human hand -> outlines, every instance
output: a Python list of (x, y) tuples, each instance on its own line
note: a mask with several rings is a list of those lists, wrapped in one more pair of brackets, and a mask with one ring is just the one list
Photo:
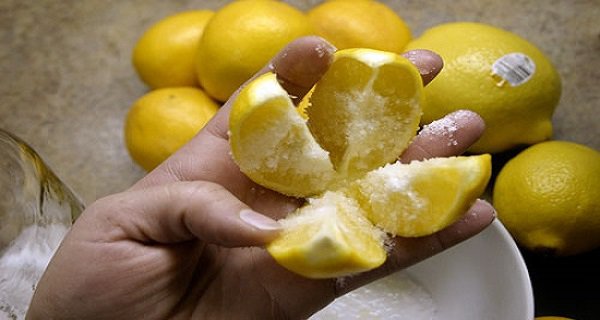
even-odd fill
[[(255, 184), (242, 174), (231, 158), (228, 140), (228, 115), (232, 98), (194, 139), (127, 191), (100, 199), (88, 207), (76, 222), (60, 246), (37, 287), (28, 315), (29, 319), (157, 319), (174, 318), (233, 319), (306, 318), (340, 295), (376, 279), (416, 263), (472, 236), (484, 229), (494, 218), (493, 208), (484, 201), (477, 201), (458, 222), (433, 235), (419, 238), (395, 238), (393, 247), (385, 264), (379, 268), (341, 281), (334, 279), (317, 280), (304, 278), (279, 266), (261, 246), (276, 237), (280, 229), (277, 220), (301, 205), (301, 200), (290, 198)], [(306, 37), (293, 42), (259, 72), (274, 71), (291, 96), (302, 97), (327, 69), (333, 49), (320, 38)], [(422, 130), (401, 157), (401, 161), (460, 154), (476, 141), (483, 131), (483, 120), (473, 113), (459, 112), (448, 116), (457, 128), (452, 137), (436, 130)], [(438, 56), (426, 51), (405, 54), (420, 70), (426, 84), (441, 70), (442, 64)]]

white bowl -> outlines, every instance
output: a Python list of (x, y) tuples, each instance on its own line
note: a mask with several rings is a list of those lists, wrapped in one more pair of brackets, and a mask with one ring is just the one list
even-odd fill
[(496, 220), (489, 227), (477, 236), (407, 269), (359, 289), (337, 300), (319, 313), (315, 315), (314, 319), (378, 319), (445, 320), (532, 320), (534, 316), (534, 306), (532, 289), (526, 265), (515, 243), (500, 221)]
[(438, 318), (446, 320), (467, 320), (471, 319), (500, 320), (530, 320), (534, 318), (534, 302), (531, 284), (527, 268), (523, 259), (514, 241), (499, 220), (495, 220), (489, 227), (480, 234), (440, 254), (409, 268), (407, 272), (430, 292), (437, 308)]

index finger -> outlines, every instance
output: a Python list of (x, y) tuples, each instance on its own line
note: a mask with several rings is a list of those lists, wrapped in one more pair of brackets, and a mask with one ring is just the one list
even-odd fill
[[(333, 55), (336, 49), (335, 47), (322, 38), (315, 36), (307, 36), (295, 40), (281, 51), (265, 66), (236, 91), (228, 100), (222, 108), (214, 122), (216, 126), (214, 133), (226, 138), (229, 109), (242, 88), (250, 81), (267, 72), (274, 72), (279, 82), (295, 104), (298, 104), (324, 74), (333, 60)], [(428, 84), (441, 71), (443, 64), (441, 57), (432, 51), (421, 49), (406, 52), (402, 55), (414, 64), (421, 76), (424, 85)]]
[[(244, 193), (255, 188), (254, 184), (242, 174), (231, 158), (228, 137), (228, 121), (231, 105), (244, 84), (228, 100), (215, 116), (211, 120), (197, 135), (160, 165), (133, 186), (133, 189), (180, 181), (204, 180), (221, 184), (239, 197), (243, 197)], [(300, 38), (292, 42), (250, 79), (246, 83), (267, 72), (273, 72), (277, 73), (285, 89), (293, 95), (304, 96), (329, 67), (335, 48), (320, 37), (311, 36)]]
[[(230, 190), (244, 190), (245, 185), (240, 183), (238, 169), (229, 156), (228, 129), (228, 119), (231, 106), (242, 86), (229, 99), (203, 130), (162, 164), (136, 184), (134, 188), (148, 186), (177, 181), (194, 180), (205, 180), (223, 184)], [(275, 72), (285, 90), (298, 101), (305, 95), (327, 70), (332, 60), (335, 48), (322, 38), (314, 36), (300, 38), (292, 42), (259, 71), (249, 81), (267, 72)], [(437, 54), (426, 50), (416, 50), (402, 54), (408, 59), (419, 69), (424, 84), (428, 83), (441, 69), (443, 65), (442, 60)], [(235, 185), (229, 186), (228, 181)], [(220, 166), (217, 171), (214, 166)]]
[(456, 156), (465, 152), (470, 146), (476, 142), (483, 133), (485, 126), (484, 120), (475, 112), (467, 110), (459, 110), (449, 114), (444, 117), (424, 126), (405, 151), (400, 158), (401, 162), (407, 163), (413, 160), (421, 160), (436, 157), (441, 157)]
[(237, 97), (240, 91), (250, 82), (259, 76), (268, 72), (274, 72), (277, 76), (279, 82), (284, 89), (297, 104), (327, 70), (333, 58), (333, 54), (336, 49), (330, 44), (322, 38), (315, 36), (306, 36), (298, 39), (290, 43), (283, 49), (268, 63), (234, 92), (212, 120), (208, 123), (205, 129), (220, 137), (227, 139), (228, 123), (228, 118), (230, 109), (233, 102)]

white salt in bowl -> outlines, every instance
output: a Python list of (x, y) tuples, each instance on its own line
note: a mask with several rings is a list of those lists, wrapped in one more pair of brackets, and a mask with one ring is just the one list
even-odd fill
[(530, 320), (534, 318), (534, 304), (531, 284), (525, 263), (515, 243), (500, 221), (496, 220), (488, 228), (478, 235), (446, 251), (409, 268), (368, 285), (338, 299), (312, 318), (317, 319), (325, 319), (448, 320)]

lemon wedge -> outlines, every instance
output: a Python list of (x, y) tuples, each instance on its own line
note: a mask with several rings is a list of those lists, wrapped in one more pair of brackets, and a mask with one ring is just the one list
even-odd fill
[(370, 221), (387, 232), (396, 236), (411, 237), (425, 236), (436, 232), (455, 222), (484, 191), (489, 181), (491, 173), (491, 157), (488, 153), (483, 155), (442, 158), (437, 158), (421, 161), (414, 161), (409, 164), (394, 163), (369, 173), (362, 179), (353, 182), (347, 192), (358, 200)]
[(269, 253), (276, 259), (279, 264), (292, 271), (310, 278), (329, 278), (343, 276), (372, 269), (381, 265), (386, 259), (386, 252), (384, 246), (385, 233), (371, 224), (364, 215), (357, 201), (346, 196), (342, 193), (328, 191), (322, 197), (311, 199), (308, 204), (281, 221), (284, 230), (281, 235), (267, 246)]
[(377, 51), (366, 49), (349, 49), (336, 52), (334, 62), (322, 79), (316, 85), (310, 99), (310, 103), (306, 111), (308, 116), (308, 125), (319, 144), (329, 152), (334, 166), (341, 175), (351, 180), (361, 176), (371, 170), (396, 160), (415, 135), (421, 116), (420, 106), (423, 86), (420, 74), (410, 61), (394, 53)]
[(422, 80), (416, 67), (408, 60), (396, 54), (369, 49), (349, 49), (336, 52), (331, 66), (313, 89), (306, 108), (296, 109), (286, 91), (281, 87), (274, 74), (268, 73), (259, 77), (243, 88), (232, 106), (229, 123), (232, 154), (234, 159), (244, 173), (254, 181), (266, 187), (288, 195), (304, 197), (317, 195), (361, 176), (373, 169), (395, 160), (407, 146), (417, 130), (421, 115), (420, 102), (422, 91)]
[(456, 221), (485, 189), (491, 174), (491, 155), (485, 155), (429, 159), (422, 161), (414, 161), (409, 164), (394, 163), (369, 173), (363, 178), (355, 181), (345, 188), (335, 191), (328, 191), (323, 196), (309, 200), (308, 204), (280, 221), (284, 229), (282, 235), (267, 246), (269, 252), (279, 264), (294, 272), (310, 278), (328, 278), (344, 276), (376, 268), (386, 260), (385, 240), (387, 235), (409, 237), (425, 236), (443, 229)]
[(307, 204), (281, 220), (283, 232), (265, 248), (279, 264), (291, 271), (310, 278), (328, 278), (345, 276), (373, 269), (383, 264), (387, 256), (385, 240), (388, 236), (418, 237), (434, 233), (455, 222), (483, 191), (490, 177), (491, 155), (431, 159), (403, 164), (396, 161), (416, 134), (421, 115), (422, 81), (418, 71), (410, 61), (396, 54), (369, 49), (347, 49), (336, 52), (331, 66), (297, 108), (272, 72), (264, 74), (244, 87), (232, 105), (229, 124), (232, 155), (242, 172), (259, 184), (284, 194), (308, 198)]
[(254, 181), (268, 188), (293, 196), (304, 196), (324, 191), (335, 176), (335, 172), (329, 158), (328, 154), (315, 140), (309, 131), (305, 120), (297, 110), (285, 90), (281, 87), (273, 73), (266, 73), (247, 85), (241, 92), (233, 104), (230, 114), (230, 143), (233, 157), (243, 172)]

